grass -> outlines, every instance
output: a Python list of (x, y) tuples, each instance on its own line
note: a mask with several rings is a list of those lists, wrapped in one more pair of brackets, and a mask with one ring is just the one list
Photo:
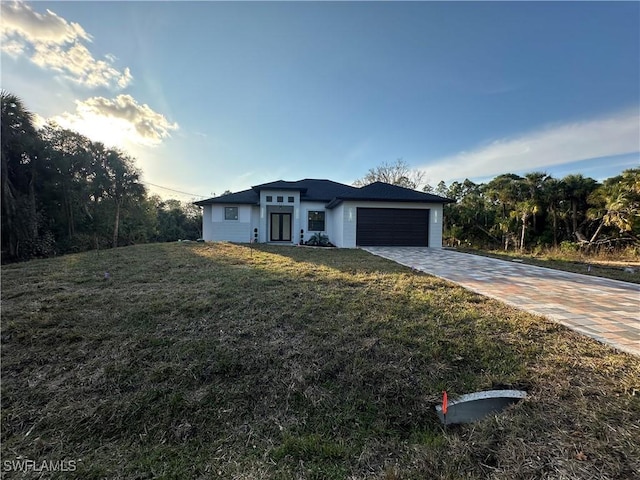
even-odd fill
[[(548, 249), (531, 252), (525, 252), (497, 250), (481, 250), (466, 248), (455, 248), (459, 251), (511, 261), (515, 259), (524, 263), (559, 270), (640, 284), (640, 257), (637, 252), (637, 248), (629, 248), (625, 250), (608, 253), (587, 254), (579, 251), (564, 251), (560, 249)], [(626, 268), (633, 270), (627, 272)]]
[[(500, 479), (563, 478), (591, 479), (638, 478), (640, 470), (640, 360), (546, 321), (359, 250), (208, 244), (152, 244), (2, 266), (2, 459), (77, 460), (77, 471), (51, 474), (52, 478), (395, 479), (495, 478)], [(443, 389), (454, 395), (498, 387), (526, 388), (530, 397), (506, 412), (473, 425), (442, 428), (434, 411)]]

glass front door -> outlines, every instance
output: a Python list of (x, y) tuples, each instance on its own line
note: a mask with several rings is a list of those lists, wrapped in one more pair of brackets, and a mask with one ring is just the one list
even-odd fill
[(270, 241), (291, 241), (291, 213), (271, 213), (271, 218)]

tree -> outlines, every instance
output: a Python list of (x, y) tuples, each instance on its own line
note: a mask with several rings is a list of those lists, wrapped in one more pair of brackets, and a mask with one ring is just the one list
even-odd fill
[(594, 206), (588, 212), (590, 218), (600, 221), (597, 229), (590, 239), (589, 244), (595, 242), (605, 226), (614, 227), (619, 235), (628, 234), (637, 241), (640, 233), (640, 169), (630, 169), (624, 171), (621, 175), (607, 179), (589, 196), (589, 203)]
[[(60, 203), (57, 211), (51, 213), (58, 218), (58, 224), (66, 227), (67, 238), (71, 243), (76, 233), (77, 222), (89, 214), (88, 209), (90, 190), (90, 178), (96, 174), (96, 170), (100, 165), (95, 162), (96, 145), (86, 137), (76, 132), (62, 128), (54, 123), (48, 123), (42, 130), (41, 134), (44, 141), (46, 158), (50, 184), (48, 190), (55, 190), (56, 195), (50, 195), (55, 192), (49, 192), (49, 203)], [(64, 218), (58, 217), (61, 212)]]
[(597, 181), (589, 177), (585, 177), (581, 174), (572, 174), (564, 177), (561, 182), (561, 187), (563, 191), (563, 196), (567, 203), (564, 216), (566, 221), (567, 233), (571, 236), (576, 238), (585, 242), (586, 238), (581, 229), (581, 223), (587, 218), (588, 200), (589, 195), (598, 187)]
[(509, 211), (516, 203), (522, 199), (523, 185), (523, 178), (514, 174), (502, 174), (491, 180), (486, 186), (487, 197), (496, 205), (499, 206), (502, 214), (502, 218), (507, 218), (509, 215)]
[(114, 248), (118, 246), (120, 219), (123, 207), (134, 200), (143, 198), (145, 194), (144, 186), (139, 181), (140, 173), (134, 166), (133, 159), (117, 149), (108, 149), (103, 158), (103, 170), (102, 177), (98, 180), (104, 183), (103, 189), (106, 193), (106, 197), (111, 199), (114, 208), (113, 217), (112, 244)]
[(523, 178), (514, 174), (504, 174), (496, 177), (486, 185), (485, 190), (488, 199), (494, 207), (499, 209), (500, 213), (499, 229), (502, 233), (504, 242), (504, 249), (508, 250), (510, 242), (517, 239), (516, 234), (518, 222), (522, 217), (511, 213), (515, 209), (517, 204), (525, 199)]
[[(106, 148), (76, 132), (64, 129), (53, 122), (38, 130), (34, 126), (33, 117), (16, 95), (3, 91), (0, 95), (2, 119), (1, 124), (1, 155), (0, 195), (2, 218), (2, 261), (8, 261), (112, 246), (158, 240), (158, 219), (164, 214), (158, 211), (156, 199), (148, 199), (133, 159), (121, 151)], [(167, 201), (169, 215), (177, 221), (179, 238), (199, 238), (201, 234), (201, 215), (200, 208), (175, 201)]]
[(4, 233), (2, 243), (3, 250), (6, 246), (9, 257), (16, 258), (28, 253), (20, 250), (20, 245), (34, 244), (39, 237), (38, 230), (39, 225), (36, 198), (37, 161), (40, 145), (39, 139), (33, 124), (33, 114), (28, 111), (19, 97), (3, 90), (0, 93), (1, 115), (1, 169), (2, 229)]
[(440, 196), (443, 197), (447, 197), (448, 192), (447, 189), (446, 183), (442, 180), (441, 180), (436, 187), (434, 191), (435, 194)]
[(161, 242), (174, 241), (181, 239), (187, 239), (194, 240), (201, 237), (202, 214), (200, 208), (190, 203), (183, 203), (174, 199), (163, 201), (157, 198), (156, 208), (158, 221), (158, 232), (156, 240)]
[(369, 169), (368, 173), (362, 178), (355, 181), (353, 185), (359, 187), (365, 186), (378, 181), (411, 189), (416, 190), (422, 185), (425, 173), (415, 169), (411, 169), (404, 160), (400, 158), (395, 163), (391, 164), (385, 162), (375, 168)]
[(545, 198), (544, 191), (544, 184), (552, 178), (545, 172), (533, 172), (525, 174), (524, 179), (523, 178), (524, 185), (528, 192), (528, 200), (531, 204), (532, 220), (533, 224), (532, 226), (534, 233), (537, 232), (537, 214), (544, 211), (544, 202)]
[(542, 185), (542, 191), (543, 203), (545, 204), (548, 211), (551, 215), (552, 222), (551, 227), (553, 243), (554, 248), (558, 246), (558, 212), (563, 198), (562, 191), (560, 187), (560, 181), (549, 176)]
[(155, 199), (144, 196), (131, 201), (126, 207), (125, 213), (122, 217), (121, 224), (119, 231), (119, 243), (127, 245), (145, 243), (156, 241), (159, 228), (159, 221), (156, 206)]
[(495, 225), (495, 210), (487, 198), (485, 192), (486, 188), (485, 184), (477, 184), (466, 178), (462, 183), (456, 181), (447, 189), (443, 181), (439, 183), (436, 191), (438, 195), (455, 200), (455, 203), (444, 205), (444, 213), (443, 234), (459, 245), (463, 241), (484, 246), (491, 246), (500, 243), (500, 239), (496, 238)]
[(510, 213), (513, 217), (518, 219), (522, 222), (520, 242), (520, 252), (524, 251), (527, 227), (530, 218), (535, 216), (538, 211), (538, 206), (535, 201), (531, 199), (527, 199), (516, 204), (514, 210)]

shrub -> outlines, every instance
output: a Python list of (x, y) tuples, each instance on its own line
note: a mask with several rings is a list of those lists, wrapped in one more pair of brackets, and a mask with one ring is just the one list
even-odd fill
[(569, 254), (578, 252), (580, 250), (580, 246), (577, 243), (568, 241), (564, 241), (562, 242), (561, 242), (559, 247), (561, 252), (564, 253)]
[(328, 236), (322, 233), (318, 232), (313, 235), (306, 243), (306, 245), (315, 246), (321, 246), (325, 247), (332, 246), (334, 245), (330, 243)]

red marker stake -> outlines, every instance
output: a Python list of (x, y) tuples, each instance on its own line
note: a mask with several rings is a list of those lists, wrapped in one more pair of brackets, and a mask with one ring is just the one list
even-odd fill
[(448, 406), (448, 401), (447, 392), (445, 391), (443, 391), (442, 408), (442, 410), (444, 418), (444, 423), (446, 426), (446, 417)]

